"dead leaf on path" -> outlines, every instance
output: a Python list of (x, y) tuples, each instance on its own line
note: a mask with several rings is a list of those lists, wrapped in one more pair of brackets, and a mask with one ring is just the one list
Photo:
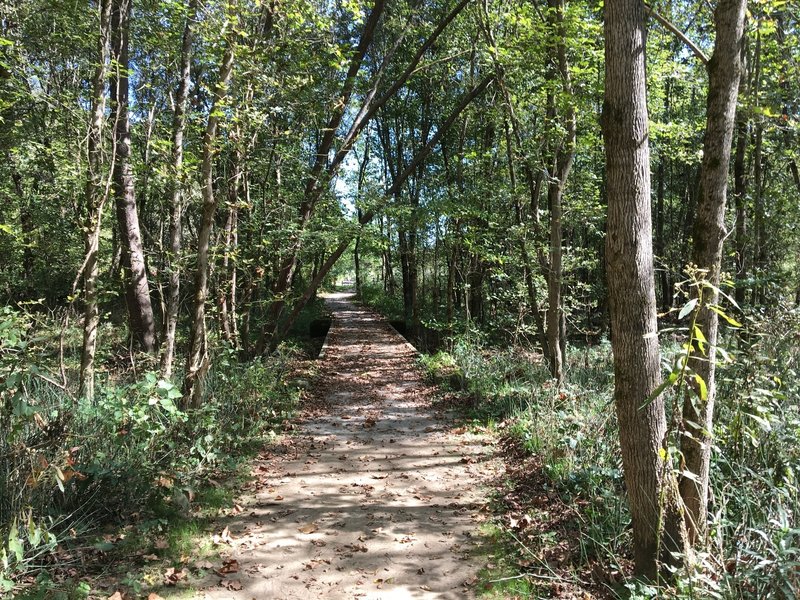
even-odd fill
[(179, 582), (188, 578), (188, 574), (185, 570), (181, 569), (176, 570), (175, 568), (169, 567), (164, 573), (163, 577), (163, 581), (164, 585), (169, 586), (174, 586)]
[(107, 600), (123, 600), (123, 597), (119, 591), (116, 591), (113, 595), (109, 596)]
[(374, 479), (385, 479), (389, 476), (385, 474), (378, 475), (380, 474), (376, 474), (372, 475), (373, 480)]
[(206, 560), (202, 560), (200, 561), (196, 561), (194, 564), (194, 568), (198, 570), (209, 570), (213, 568), (213, 564), (210, 561)]
[(219, 569), (215, 571), (218, 575), (223, 576), (239, 572), (239, 565), (237, 559), (228, 559), (224, 560), (222, 565)]
[(168, 541), (164, 538), (157, 538), (153, 546), (157, 549), (166, 549), (170, 546), (169, 545)]
[(476, 576), (472, 576), (465, 581), (465, 585), (470, 586), (474, 586), (478, 581), (478, 577)]
[(424, 591), (429, 591), (432, 589), (428, 586), (426, 585), (423, 585), (419, 586), (419, 588)]
[(284, 497), (280, 495), (279, 495), (275, 497), (276, 502), (277, 501), (281, 501), (284, 500)]
[(421, 575), (425, 573), (425, 569), (421, 567), (417, 570), (417, 574)]
[(461, 435), (467, 432), (467, 428), (465, 427), (459, 427), (452, 430), (451, 429), (451, 433), (457, 435)]
[(156, 593), (150, 593), (147, 598), (147, 600), (163, 600), (165, 599)]
[(142, 556), (143, 560), (150, 562), (157, 561), (159, 560), (159, 557), (155, 554), (148, 554)]
[(240, 591), (244, 588), (241, 582), (237, 580), (221, 580), (220, 585), (230, 591)]
[(305, 534), (311, 534), (316, 532), (320, 529), (317, 523), (312, 522), (303, 525), (297, 529), (298, 531)]
[(230, 534), (229, 528), (226, 526), (220, 534), (216, 534), (212, 535), (212, 542), (216, 545), (227, 544), (231, 544), (233, 540)]

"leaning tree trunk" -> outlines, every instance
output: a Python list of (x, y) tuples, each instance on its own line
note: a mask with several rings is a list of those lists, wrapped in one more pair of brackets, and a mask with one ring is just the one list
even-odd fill
[(83, 268), (84, 292), (84, 309), (83, 340), (80, 371), (79, 394), (89, 400), (94, 399), (95, 377), (94, 368), (99, 320), (97, 285), (98, 269), (98, 254), (104, 193), (101, 181), (102, 157), (102, 132), (104, 109), (104, 95), (110, 35), (111, 0), (99, 0), (99, 35), (97, 43), (97, 64), (92, 81), (91, 114), (87, 137), (88, 159), (88, 171), (85, 189), (86, 221), (84, 226), (85, 256)]
[(644, 4), (639, 0), (609, 0), (605, 5), (605, 98), (602, 121), (606, 147), (608, 210), (606, 245), (607, 272), (615, 375), (615, 399), (625, 479), (633, 525), (635, 572), (647, 578), (655, 578), (661, 570), (661, 564), (675, 562), (672, 552), (686, 553), (685, 532), (680, 514), (676, 480), (670, 466), (663, 458), (667, 431), (663, 397), (649, 398), (661, 383), (653, 262), (647, 103), (646, 96)]
[[(205, 316), (205, 305), (208, 294), (210, 240), (218, 199), (214, 194), (213, 169), (217, 132), (221, 115), (219, 108), (225, 100), (233, 68), (234, 43), (231, 38), (226, 46), (203, 139), (202, 150), (202, 189), (203, 207), (202, 218), (198, 231), (194, 307), (189, 342), (189, 351), (183, 388), (184, 398), (184, 406), (199, 407), (202, 401), (204, 378), (209, 366)], [(231, 12), (235, 7), (235, 1), (231, 6)]]
[(166, 311), (164, 318), (164, 346), (161, 359), (161, 375), (166, 378), (171, 376), (174, 358), (175, 339), (179, 310), (180, 296), (180, 259), (182, 247), (183, 181), (183, 143), (188, 95), (191, 82), (191, 68), (193, 25), (196, 17), (198, 0), (189, 0), (188, 9), (182, 40), (180, 66), (180, 78), (176, 93), (172, 129), (172, 137), (171, 192), (171, 199), (169, 233), (170, 238), (167, 269), (169, 278)]
[(131, 4), (130, 0), (115, 0), (112, 13), (112, 58), (115, 64), (111, 81), (112, 118), (114, 122), (114, 158), (113, 183), (121, 250), (121, 264), (124, 278), (125, 294), (131, 333), (144, 352), (155, 353), (156, 347), (155, 323), (146, 268), (141, 232), (138, 215), (131, 158), (131, 138), (129, 114), (129, 36)]
[(690, 362), (691, 367), (705, 382), (706, 393), (687, 394), (683, 411), (683, 426), (686, 434), (681, 437), (681, 450), (686, 469), (692, 476), (683, 478), (680, 483), (681, 495), (686, 506), (686, 520), (691, 543), (704, 538), (707, 527), (707, 510), (714, 407), (716, 393), (715, 384), (716, 349), (718, 332), (718, 314), (707, 306), (717, 304), (720, 278), (723, 242), (727, 234), (724, 220), (725, 214), (728, 174), (741, 69), (741, 49), (747, 0), (720, 0), (715, 11), (716, 37), (714, 53), (708, 65), (709, 87), (707, 106), (707, 120), (702, 159), (700, 193), (695, 221), (693, 258), (696, 265), (706, 271), (705, 278), (711, 285), (701, 289), (702, 299), (696, 319), (696, 323), (707, 340), (707, 355), (694, 356)]

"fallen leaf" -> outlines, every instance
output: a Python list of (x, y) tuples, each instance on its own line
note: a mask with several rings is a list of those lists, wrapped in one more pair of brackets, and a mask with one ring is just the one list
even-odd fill
[(175, 568), (169, 567), (164, 573), (163, 579), (164, 585), (169, 586), (174, 586), (180, 581), (187, 579), (188, 574), (185, 570), (181, 569), (176, 570)]
[(239, 591), (243, 589), (242, 583), (236, 580), (220, 580), (220, 585), (231, 591)]
[(198, 570), (209, 570), (213, 568), (213, 564), (210, 561), (206, 560), (201, 560), (203, 561), (198, 561), (194, 563), (194, 568)]
[(225, 576), (229, 574), (237, 573), (239, 570), (239, 565), (237, 559), (228, 559), (223, 562), (222, 567), (215, 572), (221, 576)]
[(150, 562), (157, 561), (159, 560), (159, 557), (155, 554), (148, 554), (142, 556), (143, 560)]
[(212, 541), (215, 545), (226, 544), (230, 544), (233, 540), (230, 534), (229, 528), (226, 526), (220, 534), (214, 534), (212, 537)]
[(168, 541), (164, 538), (157, 538), (153, 546), (157, 549), (166, 549), (170, 546), (169, 545)]
[(123, 597), (119, 591), (116, 591), (113, 595), (109, 596), (107, 600), (123, 600)]
[(312, 522), (304, 525), (298, 528), (298, 531), (305, 534), (310, 534), (314, 533), (319, 530), (319, 526), (316, 523)]
[(165, 599), (156, 593), (150, 593), (147, 598), (147, 600), (163, 600)]

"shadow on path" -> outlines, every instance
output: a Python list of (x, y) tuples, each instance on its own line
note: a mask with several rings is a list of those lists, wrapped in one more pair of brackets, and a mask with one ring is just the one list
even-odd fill
[(494, 466), (482, 437), (457, 429), (431, 406), (434, 390), (424, 381), (415, 364), (415, 352), (382, 318), (349, 302), (349, 294), (335, 294), (325, 298), (334, 314), (312, 399), (298, 426), (297, 434), (284, 444), (282, 453), (265, 454), (255, 464), (252, 494), (242, 501), (242, 513), (219, 524), (228, 527), (232, 538), (228, 560), (236, 559), (239, 571), (208, 580), (198, 598), (281, 598), (457, 599), (473, 597), (472, 587), (479, 565), (474, 550), (477, 540), (477, 522), (485, 518), (481, 483), (493, 475)]

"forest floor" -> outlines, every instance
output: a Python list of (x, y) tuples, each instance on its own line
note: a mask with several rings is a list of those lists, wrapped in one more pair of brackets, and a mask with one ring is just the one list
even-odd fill
[(415, 362), (416, 351), (380, 317), (350, 302), (348, 294), (331, 294), (326, 299), (334, 319), (319, 363), (319, 373), (293, 433), (280, 444), (264, 451), (252, 466), (252, 478), (234, 512), (217, 523), (222, 562), (202, 580), (193, 582), (197, 598), (372, 598), (472, 598), (481, 567), (479, 524), (490, 517), (484, 488), (499, 469), (487, 436), (458, 425), (447, 411), (436, 404), (436, 389), (425, 381)]

